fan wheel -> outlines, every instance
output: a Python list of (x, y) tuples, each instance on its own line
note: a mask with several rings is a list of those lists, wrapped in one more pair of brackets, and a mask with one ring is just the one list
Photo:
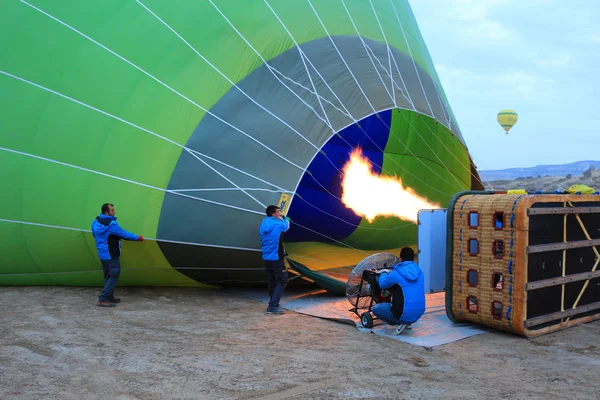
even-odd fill
[(360, 315), (361, 320), (361, 324), (366, 328), (372, 328), (373, 326), (373, 318), (370, 312), (365, 312)]

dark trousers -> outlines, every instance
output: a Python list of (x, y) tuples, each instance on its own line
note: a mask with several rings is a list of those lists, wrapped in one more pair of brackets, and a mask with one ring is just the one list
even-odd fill
[(110, 260), (101, 260), (104, 276), (104, 286), (103, 290), (99, 296), (98, 302), (107, 302), (114, 298), (114, 291), (117, 285), (120, 275), (120, 259), (112, 259)]
[(275, 261), (265, 260), (265, 267), (268, 279), (268, 288), (270, 299), (268, 307), (269, 310), (275, 310), (278, 306), (288, 281), (287, 269), (284, 260), (277, 260)]

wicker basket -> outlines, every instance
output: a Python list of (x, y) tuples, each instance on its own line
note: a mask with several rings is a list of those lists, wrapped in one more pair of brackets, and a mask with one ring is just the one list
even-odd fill
[(449, 207), (447, 243), (448, 247), (446, 306), (449, 318), (455, 322), (466, 320), (529, 337), (543, 334), (600, 318), (600, 271), (598, 267), (600, 256), (600, 195), (537, 194), (533, 195), (512, 195), (490, 192), (463, 192), (454, 197)]

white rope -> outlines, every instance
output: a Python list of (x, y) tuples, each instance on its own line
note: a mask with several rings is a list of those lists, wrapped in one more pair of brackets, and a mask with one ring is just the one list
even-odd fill
[(150, 185), (124, 178), (82, 167), (52, 159), (27, 153), (16, 150), (0, 147), (0, 151), (4, 151), (25, 156), (44, 161), (68, 167), (110, 178), (158, 191), (169, 193), (179, 196), (229, 208), (260, 215), (264, 215), (264, 213), (218, 202), (193, 196), (191, 196)]
[(237, 191), (241, 190), (250, 191), (264, 191), (272, 193), (289, 193), (289, 191), (279, 190), (274, 190), (262, 188), (198, 188), (196, 189), (173, 189), (174, 192), (207, 192), (216, 191), (214, 192), (221, 191)]
[(231, 180), (212, 167), (207, 163), (200, 158), (200, 157), (188, 150), (187, 151), (188, 153), (201, 162), (213, 171), (238, 189), (240, 190), (249, 197), (255, 201), (264, 208), (266, 208), (266, 206), (261, 202), (253, 196), (241, 188)]
[[(409, 119), (404, 116), (404, 117), (411, 127), (417, 134), (440, 162), (440, 163), (455, 180), (459, 185), (459, 189), (461, 185), (466, 184), (466, 183), (459, 181), (457, 177), (456, 179), (455, 173), (454, 175), (443, 161), (424, 138), (423, 138), (419, 132)], [(428, 127), (430, 131), (432, 130)], [(427, 125), (426, 122), (425, 125)]]
[[(468, 166), (462, 163), (462, 162), (455, 154), (438, 136), (431, 128), (428, 124), (424, 124), (429, 130), (434, 137), (444, 146), (448, 153), (450, 153), (458, 162), (463, 168), (469, 172), (470, 176), (472, 176), (480, 183), (484, 186), (485, 186), (481, 180), (471, 171), (470, 165)], [(402, 113), (403, 118), (405, 118), (407, 122), (411, 123), (410, 122), (407, 117), (403, 114)]]
[(448, 107), (446, 103), (442, 101), (442, 99), (440, 95), (440, 90), (433, 76), (432, 75), (431, 79), (433, 83), (436, 93), (439, 102), (443, 113), (446, 119), (448, 129), (451, 130), (451, 126), (452, 126), (450, 119), (450, 115), (448, 111)]
[[(231, 128), (242, 134), (295, 167), (302, 170), (303, 168), (289, 160), (264, 144), (250, 135), (221, 118), (207, 109), (198, 104), (163, 82), (130, 61), (88, 36), (53, 16), (23, 0), (20, 1), (57, 22), (68, 28), (102, 48), (133, 67), (163, 86), (211, 116)], [(98, 109), (94, 107), (90, 106), (42, 86), (1, 71), (0, 72), (12, 77), (33, 85), (70, 100), (123, 122), (126, 122), (119, 118)], [(183, 146), (178, 143), (155, 134), (155, 135), (183, 148)], [(127, 123), (133, 126), (137, 127), (135, 124)]]
[[(189, 245), (205, 247), (211, 247), (218, 248), (239, 250), (248, 251), (261, 251), (261, 249), (239, 247), (210, 244), (206, 244), (191, 242), (179, 241), (162, 239), (154, 238), (144, 237), (144, 240), (177, 244)], [(0, 219), (0, 222), (34, 226), (39, 227), (72, 231), (80, 232), (85, 233), (92, 233), (92, 231), (88, 229), (84, 229), (68, 227), (38, 223), (16, 220), (4, 219)]]
[[(295, 39), (291, 33), (278, 15), (268, 2), (267, 0), (264, 0), (264, 2), (274, 15), (280, 23), (286, 32), (294, 42), (295, 46), (298, 50), (300, 57), (312, 87), (317, 96), (317, 99), (325, 117), (327, 119), (327, 123), (332, 132), (335, 133), (335, 130), (332, 125), (329, 119), (318, 94), (318, 92), (312, 78), (312, 76), (306, 64), (305, 57), (308, 59), (305, 55), (299, 44)], [(313, 66), (312, 66), (315, 71), (317, 69)]]
[[(334, 263), (325, 259), (308, 256), (301, 253), (293, 253), (287, 258), (292, 258), (292, 262), (297, 262), (293, 259), (302, 258), (317, 261), (326, 264), (332, 265), (337, 268), (343, 268), (343, 266)], [(323, 270), (310, 270), (313, 272), (323, 272)]]
[(405, 96), (401, 89), (401, 92), (408, 101), (413, 108), (413, 111), (416, 111), (416, 108), (412, 99), (410, 95), (410, 93), (403, 78), (398, 65), (395, 58), (393, 57), (392, 59), (394, 63), (397, 72), (400, 77), (402, 83), (404, 87), (404, 91), (406, 94)]
[[(391, 64), (391, 60), (392, 56), (390, 46), (387, 40), (387, 38), (383, 29), (380, 21), (376, 12), (373, 4), (371, 0), (369, 0), (370, 4), (375, 16), (377, 22), (383, 36), (384, 40), (386, 44), (387, 56), (388, 54), (389, 73), (391, 81), (392, 88), (395, 86), (395, 81), (394, 83), (392, 68)], [(392, 89), (393, 100), (394, 106), (396, 103), (395, 90)], [(373, 54), (375, 57), (374, 53)]]
[(392, 96), (386, 86), (380, 73), (367, 49), (366, 44), (360, 33), (357, 28), (351, 15), (348, 10), (344, 1), (345, 0), (341, 0), (342, 3), (354, 28), (361, 43), (362, 43), (366, 53), (374, 68), (374, 69), (378, 76), (382, 84), (382, 85), (390, 98), (392, 100)]
[(343, 110), (338, 107), (332, 102), (330, 101), (326, 98), (314, 92), (309, 88), (306, 87), (300, 83), (295, 81), (292, 79), (288, 77), (276, 69), (272, 67), (270, 68), (276, 73), (281, 74), (282, 78), (290, 81), (294, 84), (299, 86), (303, 89), (316, 96), (320, 96), (321, 100), (327, 103), (332, 107), (342, 114), (352, 119), (352, 116), (347, 113)]
[(176, 31), (168, 24), (139, 0), (135, 0), (139, 4), (170, 30), (172, 32), (181, 40), (196, 54), (241, 93), (253, 103), (268, 114), (281, 123), (317, 150), (317, 146), (305, 137), (298, 131), (286, 122), (256, 101), (244, 91), (234, 82), (229, 78), (207, 59), (194, 47), (188, 42)]
[[(403, 96), (412, 106), (415, 111), (416, 111), (412, 100), (409, 96), (408, 90), (406, 88), (403, 90), (393, 79), (392, 75), (388, 74), (392, 80), (393, 84), (400, 92)], [(366, 48), (381, 67), (388, 73), (387, 71), (379, 59), (375, 55), (375, 53), (368, 44), (365, 43)], [(397, 66), (395, 59), (393, 59), (395, 65), (400, 77), (404, 86), (404, 81)], [(399, 108), (397, 104), (394, 99), (394, 103), (396, 106), (396, 108)], [(394, 97), (395, 99), (395, 91), (393, 91)]]
[[(82, 102), (35, 83), (0, 70), (0, 74), (1, 74), (31, 85), (59, 96), (66, 99), (105, 115), (145, 132), (177, 146), (191, 153), (198, 153), (174, 141), (142, 127), (108, 113)], [(212, 167), (207, 165), (204, 161), (199, 160), (204, 163), (210, 168), (214, 170)], [(239, 171), (237, 168), (230, 166), (229, 167)], [(268, 182), (259, 179), (267, 184)], [(208, 158), (214, 159), (210, 157), (206, 156)], [(270, 184), (274, 187), (276, 185)], [(220, 162), (223, 164), (228, 165), (227, 164)]]
[[(304, 104), (320, 119), (329, 126), (331, 125), (328, 119), (326, 120), (322, 118), (312, 106), (307, 103), (299, 96), (278, 77), (275, 73), (275, 71), (283, 76), (288, 79), (291, 80), (275, 68), (271, 66), (268, 62), (256, 49), (247, 39), (234, 25), (225, 15), (214, 3), (212, 0), (208, 0), (213, 6), (238, 35), (255, 53), (260, 58), (263, 63), (271, 73), (278, 81)], [(319, 99), (320, 97), (315, 90), (315, 94)], [(303, 86), (293, 80), (291, 81), (301, 86)], [(323, 110), (324, 114), (326, 112)], [(328, 117), (325, 115), (326, 119)], [(310, 91), (310, 89), (306, 89)]]
[[(383, 152), (372, 138), (362, 128), (355, 117), (353, 117), (333, 90), (328, 84), (324, 77), (321, 75), (305, 53), (301, 49), (298, 43), (283, 22), (269, 4), (264, 0), (278, 20), (295, 44), (298, 49), (314, 70), (331, 92), (336, 98), (348, 113), (348, 114), (360, 128), (367, 137), (379, 150)], [(329, 34), (320, 17), (310, 2), (310, 0), (308, 0), (312, 8), (320, 22), (341, 59), (348, 69), (358, 87), (371, 107), (374, 113), (377, 113), (354, 75)], [(330, 159), (326, 157), (339, 172), (341, 172)], [(310, 75), (305, 63), (305, 67), (310, 79)], [(300, 181), (299, 179), (295, 190), (297, 190)], [(346, 140), (342, 138), (345, 142), (350, 145)], [(313, 158), (316, 156), (316, 152)]]
[[(47, 15), (53, 19), (68, 27), (73, 30), (82, 35), (88, 39), (92, 41), (105, 49), (110, 52), (127, 62), (137, 68), (141, 70), (140, 68), (134, 65), (117, 54), (113, 52), (104, 46), (100, 44), (92, 39), (84, 35), (78, 31), (71, 27), (63, 23), (61, 22), (63, 21), (58, 21), (57, 19), (42, 11), (32, 6), (34, 8), (43, 13)], [(183, 97), (185, 97), (177, 92), (173, 89), (169, 87), (165, 84), (159, 81), (159, 83), (160, 83), (177, 93)], [(158, 81), (157, 79), (153, 77), (149, 74), (142, 70), (142, 72), (146, 73), (149, 76)], [(335, 165), (331, 160), (329, 160), (336, 169), (338, 168)], [(308, 58), (307, 59), (313, 68), (315, 68), (314, 67)], [(344, 105), (343, 104), (338, 97), (338, 101), (340, 101), (340, 104)], [(163, 138), (173, 143), (176, 143), (174, 142), (169, 140), (169, 139)], [(329, 87), (324, 79), (323, 80), (328, 87)], [(193, 152), (197, 153), (199, 153), (194, 150), (192, 150)], [(184, 148), (186, 148), (180, 145), (179, 145), (180, 147)], [(229, 167), (236, 169), (234, 167), (230, 166)], [(343, 58), (340, 53), (340, 57), (341, 56), (343, 60)], [(332, 92), (334, 95), (336, 94), (332, 91)], [(189, 102), (190, 100), (186, 98)], [(331, 42), (334, 44), (335, 47), (335, 43)], [(318, 73), (318, 71), (314, 70)], [(98, 111), (101, 111), (99, 110), (95, 109)], [(189, 149), (185, 149), (188, 150), (189, 153)], [(225, 165), (228, 165), (226, 164), (222, 163)], [(57, 94), (59, 93), (54, 92)], [(332, 89), (330, 88), (329, 88), (330, 90)], [(159, 137), (161, 136), (159, 135), (158, 135)], [(407, 171), (407, 172), (411, 173), (408, 171)], [(411, 175), (415, 176), (412, 174), (411, 174)], [(312, 3), (311, 6), (312, 8)], [(318, 13), (317, 16), (318, 18)], [(330, 39), (331, 41), (331, 36)], [(336, 49), (337, 51), (337, 46)], [(339, 49), (338, 52), (339, 54)], [(368, 97), (367, 100), (368, 102)], [(201, 106), (200, 108), (202, 108)], [(199, 154), (201, 154), (200, 152)], [(208, 157), (207, 155), (206, 157)], [(200, 161), (202, 161), (201, 159)], [(257, 179), (259, 179), (258, 177)], [(314, 11), (314, 8), (313, 9)], [(319, 18), (320, 20), (320, 17)], [(288, 32), (289, 34), (289, 31)], [(306, 68), (306, 65), (305, 66)], [(358, 82), (357, 83), (358, 85)], [(337, 96), (336, 97), (337, 99)], [(366, 96), (365, 97), (366, 99)], [(118, 120), (118, 117), (117, 118)], [(362, 127), (361, 128), (362, 130)], [(364, 130), (363, 131), (364, 133)], [(366, 135), (366, 132), (365, 133)], [(371, 140), (372, 142), (372, 139)], [(346, 142), (347, 144), (347, 141)], [(210, 169), (210, 166), (209, 167)], [(339, 169), (338, 170), (339, 172)]]
[(317, 234), (330, 240), (340, 244), (344, 246), (357, 251), (363, 253), (367, 254), (367, 252), (356, 248), (337, 240), (332, 238), (317, 231), (311, 229), (300, 224), (296, 222), (293, 222), (294, 226), (298, 226), (312, 232)]
[[(312, 4), (311, 0), (307, 0), (320, 23), (327, 35), (340, 58), (348, 70), (350, 74), (372, 110), (375, 115), (377, 112), (368, 98), (366, 94), (359, 83), (356, 77), (352, 72), (346, 61), (339, 50), (328, 31), (313, 5)], [(350, 114), (337, 95), (333, 91), (329, 86), (325, 80), (321, 77), (323, 81), (328, 87), (332, 92), (336, 98), (348, 112)], [(356, 118), (352, 116), (355, 123), (358, 122)]]
[[(205, 270), (216, 271), (214, 270), (223, 271), (264, 271), (264, 267), (260, 268), (226, 268), (222, 267), (216, 268), (190, 267), (173, 267), (169, 265), (168, 266), (156, 267), (121, 267), (121, 271), (124, 273), (126, 272), (156, 270), (163, 270), (166, 272), (171, 272), (176, 273), (181, 270)], [(102, 274), (102, 268), (98, 268), (93, 270), (68, 271), (56, 272), (46, 272), (24, 273), (15, 273), (7, 274), (1, 273), (0, 276), (5, 277), (31, 276), (44, 275), (59, 275), (82, 274), (87, 273)]]
[(218, 160), (214, 158), (204, 154), (192, 149), (188, 149), (188, 151), (211, 160), (224, 166), (232, 169), (240, 173), (257, 180), (273, 187), (280, 191), (289, 192), (289, 191), (282, 188), (276, 185), (251, 174)]
[[(333, 40), (330, 35), (322, 20), (313, 6), (310, 0), (307, 0), (328, 36), (336, 51), (340, 57), (359, 88), (375, 114), (378, 113), (377, 112), (362, 89), (356, 78)], [(368, 55), (374, 68), (377, 73), (377, 69), (370, 56), (367, 49), (368, 46), (365, 44), (358, 30), (355, 25), (349, 12), (343, 0), (341, 0), (356, 31), (359, 36), (359, 38), (363, 44)], [(421, 160), (403, 143), (397, 138), (413, 156), (425, 166), (428, 168), (437, 176), (442, 180), (454, 187), (451, 183), (447, 181), (433, 170)], [(415, 175), (398, 164), (394, 159), (390, 157), (391, 161), (403, 170), (404, 170), (417, 179), (424, 183), (428, 186), (439, 192), (442, 192), (437, 189), (422, 180)], [(373, 139), (363, 131), (369, 140), (383, 153), (383, 151)], [(390, 127), (382, 121), (383, 124), (392, 132)], [(358, 122), (355, 118), (355, 123), (359, 123)], [(380, 76), (381, 81), (383, 85), (383, 81)], [(326, 83), (324, 79), (322, 80)]]
[[(410, 150), (408, 146), (401, 141), (396, 135), (394, 135), (400, 143), (402, 143), (409, 152), (426, 167), (443, 181), (456, 188), (461, 189), (460, 184), (461, 184), (452, 173), (450, 173), (455, 180), (459, 183), (459, 186), (457, 187), (453, 185), (432, 169), (426, 164)], [(349, 11), (346, 6), (344, 0), (341, 1), (359, 38), (365, 47), (365, 51), (369, 57), (374, 68), (379, 76), (378, 70), (373, 61), (370, 55), (366, 45), (359, 32)], [(421, 84), (422, 89), (433, 116), (433, 111), (430, 106), (425, 93), (424, 89), (417, 71), (417, 75)], [(386, 87), (383, 81), (380, 76), (380, 79), (383, 85), (391, 99), (393, 99)], [(442, 164), (448, 172), (449, 170), (446, 165), (442, 161)], [(391, 127), (387, 126), (382, 120), (382, 122), (392, 133)], [(435, 152), (434, 153), (439, 160), (439, 158)], [(416, 63), (415, 68), (416, 70)], [(412, 53), (411, 56), (412, 59)], [(414, 58), (413, 61), (414, 64)]]
[(414, 58), (407, 38), (401, 22), (398, 15), (396, 8), (392, 0), (390, 0), (400, 27), (404, 38), (406, 42), (408, 49), (411, 60), (412, 59), (416, 74), (417, 74), (418, 80), (424, 95), (426, 101), (431, 112), (432, 117), (435, 118), (434, 113), (429, 101), (420, 77), (420, 75)]

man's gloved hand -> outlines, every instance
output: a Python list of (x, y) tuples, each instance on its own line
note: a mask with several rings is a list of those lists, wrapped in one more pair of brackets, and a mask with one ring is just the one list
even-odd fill
[(143, 236), (140, 235), (138, 238), (138, 241), (143, 241), (144, 240)]
[(382, 269), (378, 271), (381, 273), (389, 273), (392, 271), (389, 269)]
[(286, 221), (291, 221), (291, 219), (289, 217), (285, 216), (284, 219)]

